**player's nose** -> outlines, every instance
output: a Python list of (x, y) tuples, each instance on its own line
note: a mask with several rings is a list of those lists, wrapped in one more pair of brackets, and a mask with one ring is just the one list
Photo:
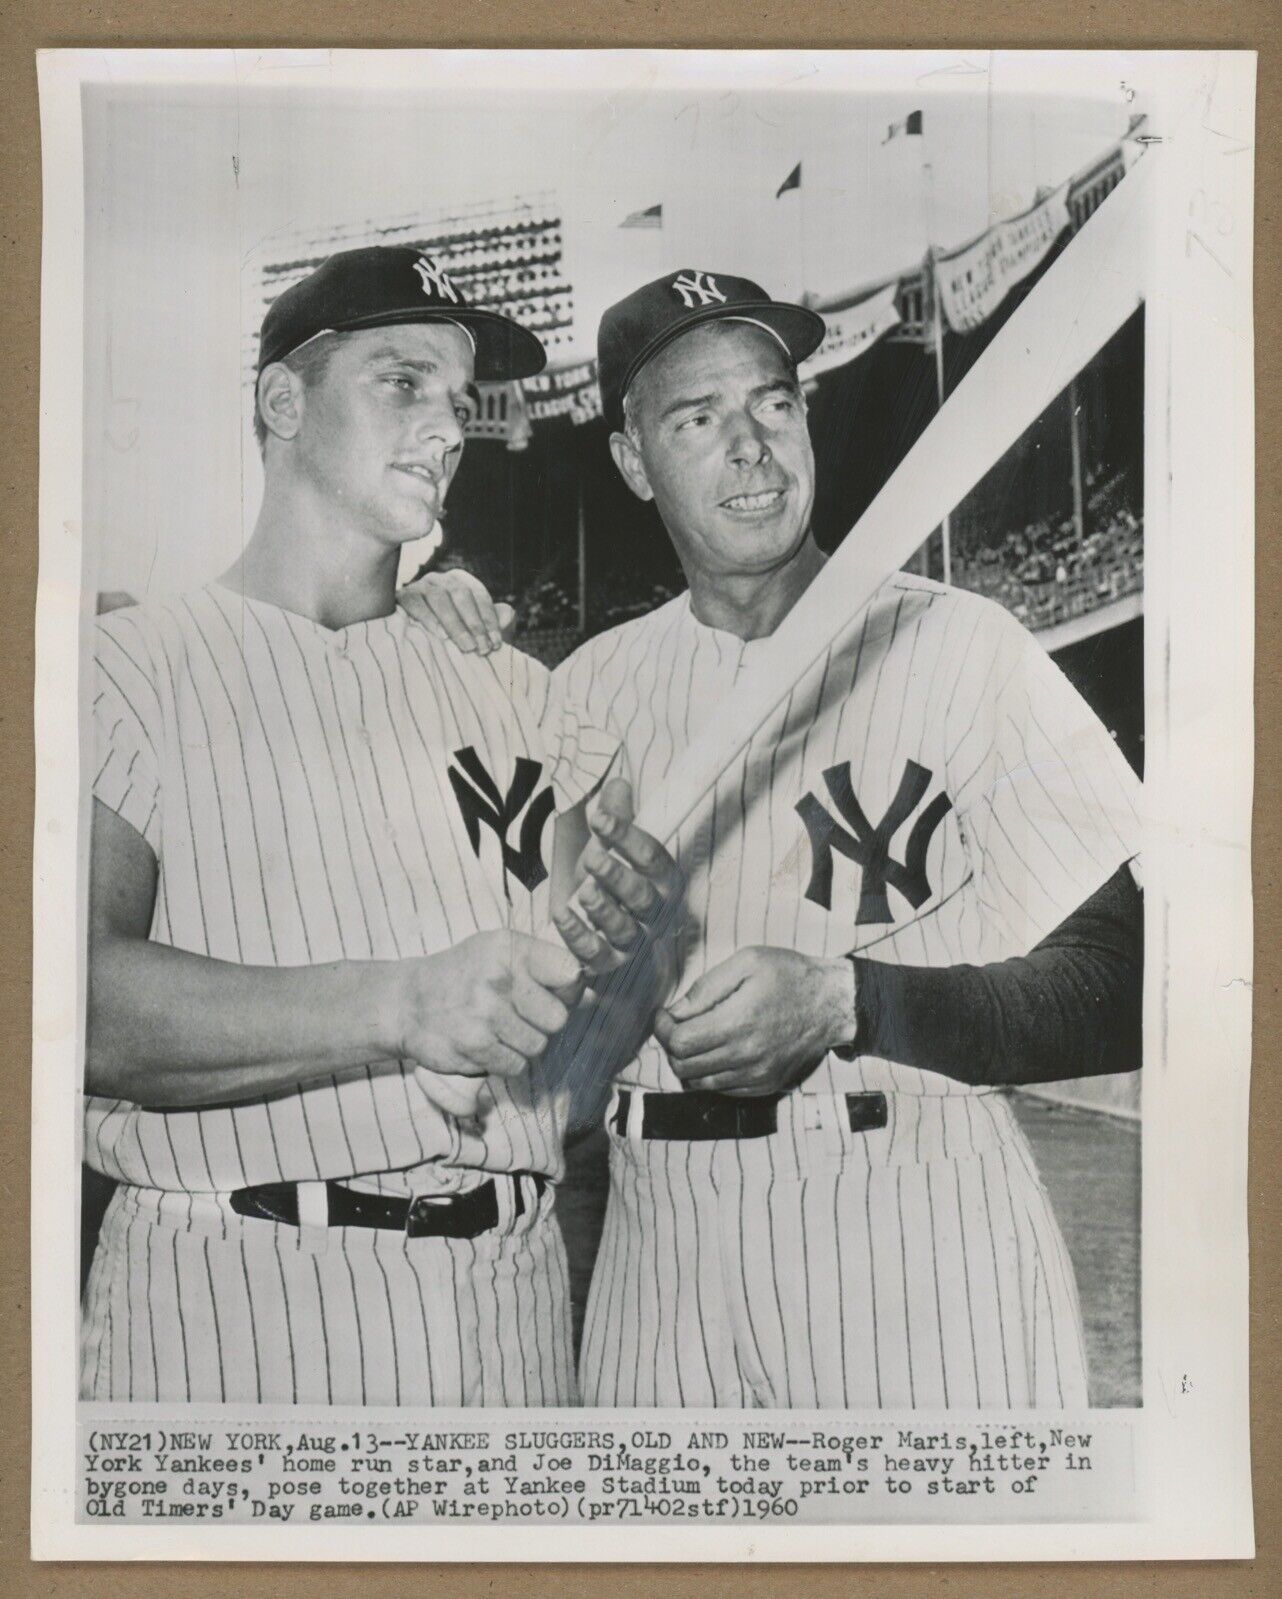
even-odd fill
[(442, 454), (447, 455), (460, 449), (463, 442), (463, 427), (458, 417), (453, 400), (450, 396), (436, 397), (425, 397), (416, 414), (414, 425), (414, 437), (425, 446), (435, 446)]
[(757, 419), (748, 412), (737, 413), (730, 421), (727, 444), (727, 454), (730, 461), (736, 465), (745, 466), (756, 466), (770, 457), (770, 451), (764, 431)]

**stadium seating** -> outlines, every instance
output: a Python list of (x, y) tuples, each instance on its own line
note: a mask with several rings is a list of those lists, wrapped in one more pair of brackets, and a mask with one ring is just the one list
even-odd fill
[[(1071, 519), (1035, 522), (994, 539), (991, 531), (960, 526), (955, 534), (952, 583), (997, 601), (1034, 632), (1068, 621), (1143, 589), (1143, 529), (1141, 517), (1130, 508), (1128, 476), (1120, 472), (1093, 489), (1087, 500), (1084, 537), (1077, 539)], [(583, 639), (657, 608), (679, 591), (675, 587), (639, 577), (608, 576), (597, 581), (588, 598), (587, 632), (580, 633), (573, 581), (541, 577), (519, 595), (502, 595), (517, 610), (517, 646), (554, 666)]]
[(347, 224), (322, 231), (277, 238), (262, 253), (245, 325), (255, 333), (246, 339), (244, 359), (246, 381), (251, 384), (256, 356), (256, 331), (270, 302), (336, 251), (372, 244), (407, 244), (426, 251), (453, 277), (470, 301), (508, 314), (541, 337), (553, 364), (569, 352), (573, 318), (573, 288), (565, 278), (562, 259), (563, 233), (559, 208), (550, 196), (537, 196), (472, 208), (462, 215), (412, 216), (379, 223)]
[(1085, 507), (1083, 536), (1079, 539), (1071, 519), (1033, 522), (994, 541), (986, 530), (962, 523), (954, 536), (952, 583), (996, 600), (1034, 631), (1073, 619), (1143, 589), (1143, 529), (1141, 517), (1130, 507), (1127, 474), (1119, 473), (1091, 491)]

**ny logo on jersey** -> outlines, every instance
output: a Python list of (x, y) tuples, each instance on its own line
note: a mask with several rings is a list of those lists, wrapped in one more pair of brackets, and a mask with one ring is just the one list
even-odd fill
[(692, 310), (697, 306), (705, 307), (714, 303), (724, 303), (727, 295), (719, 289), (714, 276), (702, 271), (682, 273), (673, 280), (670, 286), (672, 290), (680, 295), (686, 308)]
[[(505, 796), (501, 792), (470, 745), (453, 753), (459, 769), (451, 765), (448, 774), (474, 853), (480, 858), (482, 823), (493, 832), (500, 843), (505, 874), (511, 874), (531, 893), (548, 875), (541, 855), (541, 841), (545, 823), (555, 804), (550, 786), (531, 799), (542, 770), (541, 764), (524, 756), (516, 758), (515, 773)], [(508, 842), (508, 831), (523, 813), (516, 848)]]
[(419, 274), (425, 294), (429, 296), (445, 298), (454, 303), (459, 303), (459, 294), (445, 270), (432, 262), (425, 254), (414, 263), (414, 270)]
[(943, 791), (920, 813), (909, 834), (902, 863), (890, 857), (894, 835), (921, 802), (933, 773), (908, 759), (895, 796), (878, 824), (870, 824), (853, 791), (849, 762), (825, 769), (822, 779), (845, 825), (841, 824), (814, 794), (808, 793), (794, 806), (808, 832), (812, 853), (812, 870), (805, 898), (830, 911), (834, 849), (862, 868), (861, 889), (856, 924), (894, 922), (887, 895), (887, 885), (892, 886), (917, 910), (932, 893), (926, 874), (926, 858), (932, 836), (952, 804)]

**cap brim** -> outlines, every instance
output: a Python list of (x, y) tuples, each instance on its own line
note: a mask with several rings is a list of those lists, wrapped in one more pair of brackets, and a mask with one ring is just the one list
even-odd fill
[(502, 314), (470, 306), (461, 306), (447, 310), (435, 308), (409, 308), (336, 323), (332, 331), (341, 332), (401, 323), (455, 323), (466, 327), (475, 339), (475, 376), (478, 381), (496, 382), (527, 378), (539, 374), (547, 364), (547, 352), (538, 337)]
[(634, 358), (627, 371), (620, 389), (620, 403), (640, 370), (664, 348), (696, 327), (717, 320), (750, 320), (764, 324), (780, 338), (794, 361), (798, 365), (817, 350), (826, 335), (826, 325), (819, 314), (801, 306), (770, 301), (712, 305), (693, 313), (657, 336)]

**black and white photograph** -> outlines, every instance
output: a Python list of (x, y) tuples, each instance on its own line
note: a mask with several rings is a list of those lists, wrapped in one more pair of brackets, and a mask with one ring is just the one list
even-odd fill
[[(46, 188), (42, 505), (36, 950), (38, 1127), (60, 1208), (37, 1288), (44, 1403), (72, 1467), (46, 1467), (48, 1531), (92, 1558), (392, 1558), (527, 1558), (534, 1526), (580, 1558), (656, 1558), (646, 1527), (683, 1539), (657, 1558), (922, 1558), (1249, 1552), (1242, 1126), (1249, 1067), (1251, 696), (1250, 148), (1254, 57), (1066, 52), (172, 52), (52, 52), (41, 59)], [(1221, 1090), (1202, 1142), (1184, 1142), (1212, 1058)]]

